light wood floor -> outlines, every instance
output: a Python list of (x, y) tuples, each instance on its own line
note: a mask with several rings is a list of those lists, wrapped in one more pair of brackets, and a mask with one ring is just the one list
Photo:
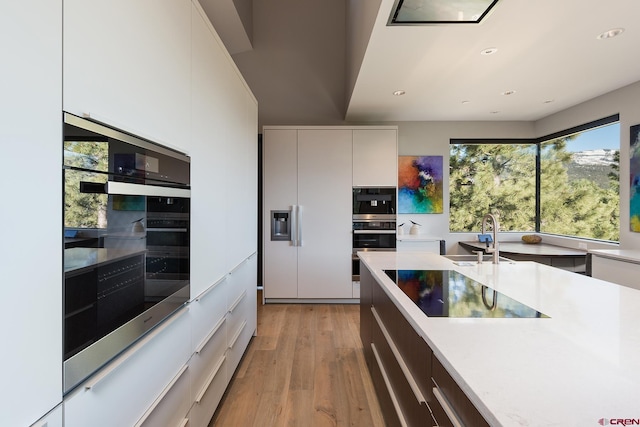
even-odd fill
[(224, 398), (208, 427), (279, 426), (296, 426), (313, 427), (336, 426), (372, 427), (385, 426), (362, 352), (362, 346), (359, 336), (359, 305), (268, 304), (263, 306), (259, 298), (257, 336), (253, 338)]

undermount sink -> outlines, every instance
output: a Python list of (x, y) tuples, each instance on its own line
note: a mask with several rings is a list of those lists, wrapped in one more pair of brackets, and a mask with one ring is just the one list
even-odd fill
[[(479, 257), (475, 254), (464, 254), (460, 255), (442, 255), (446, 258), (456, 262), (470, 262), (477, 263)], [(482, 254), (482, 263), (487, 262), (491, 263), (493, 258), (491, 254)], [(504, 257), (499, 257), (499, 262), (514, 263), (516, 262), (512, 260)]]

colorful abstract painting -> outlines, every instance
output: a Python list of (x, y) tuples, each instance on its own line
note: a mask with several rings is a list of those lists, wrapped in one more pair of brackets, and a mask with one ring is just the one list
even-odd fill
[(399, 156), (398, 161), (398, 214), (408, 213), (429, 214), (443, 213), (443, 156)]
[(630, 230), (634, 232), (640, 232), (640, 125), (635, 125), (630, 128)]

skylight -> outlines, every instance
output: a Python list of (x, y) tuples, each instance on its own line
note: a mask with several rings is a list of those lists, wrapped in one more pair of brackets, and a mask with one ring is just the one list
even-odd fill
[(479, 23), (489, 12), (499, 0), (396, 0), (389, 23), (389, 25), (409, 25), (432, 24), (473, 23)]

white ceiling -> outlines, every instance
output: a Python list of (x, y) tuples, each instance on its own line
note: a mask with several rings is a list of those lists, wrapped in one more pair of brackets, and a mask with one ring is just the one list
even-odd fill
[[(395, 0), (383, 0), (347, 110), (346, 119), (350, 121), (525, 120), (536, 120), (600, 95), (640, 80), (640, 0), (501, 0), (480, 24), (454, 24), (423, 26), (386, 26)], [(596, 39), (599, 34), (619, 26), (625, 29), (623, 35), (605, 40)], [(494, 55), (482, 56), (481, 51), (493, 47), (499, 49)], [(404, 96), (393, 96), (395, 90), (407, 91)], [(511, 95), (502, 95), (506, 91), (516, 91)]]

